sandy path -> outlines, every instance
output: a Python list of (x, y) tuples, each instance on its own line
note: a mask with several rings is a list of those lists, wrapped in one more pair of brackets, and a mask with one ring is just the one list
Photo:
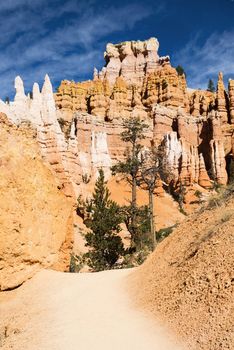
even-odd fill
[(11, 300), (3, 303), (0, 311), (8, 325), (7, 331), (9, 335), (5, 344), (1, 349), (48, 350), (118, 350), (146, 350), (150, 349), (161, 350), (179, 350), (168, 337), (163, 330), (146, 316), (133, 308), (124, 287), (129, 270), (120, 270), (118, 271), (110, 271), (92, 274), (68, 274), (52, 271), (43, 271), (12, 294)]

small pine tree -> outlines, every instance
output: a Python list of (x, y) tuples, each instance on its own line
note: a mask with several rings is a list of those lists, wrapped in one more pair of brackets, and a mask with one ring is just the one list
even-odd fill
[(209, 79), (208, 84), (207, 91), (213, 92), (214, 94), (215, 90), (215, 86), (214, 83), (212, 79)]
[(149, 198), (149, 204), (150, 224), (150, 228), (152, 244), (152, 247), (155, 248), (157, 243), (157, 238), (155, 234), (156, 228), (155, 229), (154, 212), (154, 192), (156, 188), (158, 180), (166, 178), (170, 175), (166, 165), (164, 154), (163, 150), (161, 148), (157, 148), (152, 146), (151, 149), (147, 150), (142, 157), (143, 158), (142, 162), (140, 183), (144, 189), (148, 190)]
[(183, 67), (180, 65), (179, 64), (176, 68), (176, 70), (179, 76), (180, 74), (180, 76), (185, 75), (186, 77), (186, 74)]
[(85, 236), (86, 242), (86, 246), (91, 248), (89, 252), (84, 255), (87, 260), (88, 266), (90, 267), (95, 271), (107, 270), (113, 268), (117, 261), (124, 253), (124, 249), (122, 241), (118, 234), (121, 230), (120, 224), (123, 221), (120, 207), (115, 202), (110, 199), (110, 193), (106, 185), (102, 168), (99, 172), (99, 176), (96, 182), (94, 192), (92, 198), (86, 202), (85, 209), (88, 219), (84, 220), (85, 225), (91, 230)]
[(117, 164), (112, 167), (112, 175), (122, 174), (123, 178), (130, 184), (131, 188), (132, 196), (130, 205), (128, 209), (129, 218), (128, 229), (131, 235), (131, 244), (134, 249), (139, 245), (140, 240), (137, 219), (138, 208), (137, 207), (137, 193), (136, 193), (141, 166), (142, 163), (141, 154), (143, 147), (141, 143), (141, 140), (145, 139), (145, 132), (149, 126), (138, 117), (134, 117), (124, 120), (123, 125), (124, 130), (121, 134), (121, 140), (129, 145), (126, 149), (125, 154), (125, 158), (123, 161), (119, 161)]

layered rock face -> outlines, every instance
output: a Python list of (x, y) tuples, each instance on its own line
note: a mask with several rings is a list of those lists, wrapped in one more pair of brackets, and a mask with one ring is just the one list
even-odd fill
[(58, 189), (51, 171), (43, 162), (36, 139), (36, 131), (24, 123), (18, 127), (11, 124), (4, 115), (0, 113), (0, 154), (1, 162), (0, 189), (1, 193), (0, 204), (0, 272), (0, 291), (16, 287), (25, 281), (41, 268), (51, 267), (63, 271), (68, 270), (70, 261), (70, 252), (72, 248), (73, 233), (72, 216), (72, 202)]
[(49, 78), (47, 75), (41, 91), (37, 83), (33, 84), (32, 97), (25, 95), (24, 86), (20, 77), (15, 78), (15, 83), (16, 93), (14, 101), (7, 104), (0, 103), (0, 111), (4, 112), (12, 123), (19, 125), (23, 122), (29, 122), (36, 131), (36, 135), (41, 151), (42, 156), (47, 163), (50, 164), (51, 168), (56, 176), (58, 184), (67, 196), (73, 197), (75, 193), (76, 187), (79, 182), (79, 177), (73, 177), (73, 174), (80, 173), (80, 169), (77, 162), (78, 162), (76, 155), (77, 151), (76, 144), (75, 128), (74, 124), (69, 123), (69, 134), (63, 132), (59, 122), (59, 115), (57, 112), (51, 83)]
[[(227, 177), (224, 146), (224, 138), (221, 127), (220, 119), (216, 114), (210, 113), (206, 119), (200, 116), (196, 118), (186, 114), (181, 110), (171, 110), (168, 114), (168, 109), (157, 105), (154, 109), (154, 139), (157, 145), (163, 143), (168, 161), (168, 166), (174, 176), (174, 181), (181, 183), (186, 186), (190, 186), (196, 183), (203, 187), (208, 188), (212, 187), (211, 179), (215, 180), (220, 184), (227, 184)], [(165, 139), (161, 142), (163, 133)]]
[(111, 121), (116, 119), (129, 117), (133, 115), (138, 115), (143, 118), (150, 116), (153, 103), (160, 103), (166, 106), (178, 107), (182, 105), (185, 109), (189, 109), (189, 99), (186, 93), (186, 81), (184, 75), (179, 76), (174, 68), (171, 67), (169, 56), (163, 57), (158, 56), (159, 43), (154, 37), (144, 42), (139, 41), (135, 42), (126, 42), (114, 45), (108, 43), (104, 56), (106, 61), (106, 65), (99, 73), (95, 67), (93, 80), (80, 83), (71, 82), (66, 80), (62, 82), (55, 97), (57, 106), (63, 113), (65, 119), (69, 119), (75, 111), (86, 112), (94, 115), (103, 116), (105, 120)]
[(228, 93), (225, 89), (222, 76), (220, 72), (216, 93), (199, 90), (192, 90), (187, 87), (185, 75), (179, 75), (171, 65), (169, 56), (159, 57), (158, 53), (159, 43), (154, 37), (143, 42), (139, 41), (126, 42), (114, 45), (108, 44), (104, 56), (107, 64), (100, 72), (95, 68), (93, 80), (83, 82), (63, 81), (54, 95), (51, 84), (47, 75), (41, 93), (37, 84), (34, 84), (32, 98), (25, 95), (23, 84), (20, 78), (16, 79), (16, 99), (8, 105), (0, 101), (0, 111), (5, 112), (14, 123), (18, 124), (24, 120), (30, 121), (37, 129), (37, 138), (43, 157), (55, 174), (59, 185), (67, 195), (75, 199), (83, 190), (85, 182), (95, 180), (98, 168), (103, 167), (108, 178), (110, 174), (110, 166), (123, 157), (125, 145), (121, 142), (122, 120), (137, 115), (149, 124), (149, 131), (145, 143), (145, 147), (149, 146), (152, 140), (156, 145), (163, 144), (168, 165), (173, 175), (172, 183), (175, 189), (180, 183), (188, 187), (196, 184), (209, 189), (214, 181), (224, 185), (231, 172), (227, 169), (233, 161), (234, 99), (234, 81), (230, 80)]
[(77, 111), (89, 113), (93, 115), (103, 116), (107, 120), (113, 120), (122, 117), (128, 117), (136, 113), (145, 118), (151, 115), (153, 104), (159, 104), (171, 108), (181, 108), (187, 113), (195, 117), (200, 116), (207, 117), (210, 111), (214, 109), (218, 111), (222, 119), (223, 123), (229, 122), (229, 101), (232, 97), (232, 82), (230, 82), (230, 96), (226, 93), (223, 81), (223, 77), (220, 72), (216, 94), (207, 91), (187, 89), (185, 74), (179, 75), (176, 70), (170, 65), (170, 56), (159, 57), (158, 52), (159, 44), (156, 38), (152, 38), (143, 42), (139, 41), (126, 42), (114, 45), (108, 44), (104, 55), (106, 62), (106, 66), (99, 72), (95, 67), (94, 72), (93, 80), (77, 83), (66, 80), (62, 81), (55, 96), (57, 106), (63, 114), (65, 119), (71, 118), (72, 114)]
[[(114, 45), (108, 43), (105, 55), (106, 65), (99, 73), (95, 68), (93, 80), (77, 83), (63, 80), (55, 95), (48, 75), (41, 90), (36, 82), (30, 95), (25, 95), (24, 84), (19, 76), (15, 81), (16, 96), (13, 102), (5, 103), (0, 100), (0, 112), (5, 113), (8, 121), (1, 122), (1, 172), (0, 181), (2, 201), (0, 201), (2, 216), (0, 223), (3, 233), (0, 238), (1, 272), (0, 289), (12, 288), (27, 279), (40, 267), (55, 266), (64, 269), (68, 264), (68, 254), (71, 243), (70, 219), (71, 203), (64, 197), (69, 197), (74, 206), (79, 195), (87, 196), (98, 174), (98, 169), (103, 168), (107, 179), (111, 177), (110, 167), (123, 158), (126, 146), (121, 140), (123, 119), (138, 116), (150, 125), (143, 146), (148, 149), (151, 144), (164, 147), (166, 161), (170, 175), (168, 181), (175, 191), (182, 185), (187, 188), (186, 193), (211, 188), (215, 182), (226, 185), (228, 178), (234, 177), (234, 80), (229, 81), (228, 91), (226, 91), (221, 72), (219, 75), (216, 93), (188, 89), (185, 76), (177, 73), (176, 69), (171, 66), (169, 56), (159, 57), (158, 52), (159, 42), (153, 38), (144, 42), (127, 42)], [(38, 149), (45, 165), (39, 160)]]
[[(94, 125), (97, 118), (102, 119), (104, 123), (108, 122), (117, 127), (123, 118), (128, 118), (132, 116), (139, 116), (149, 123), (150, 127), (154, 129), (154, 140), (158, 144), (163, 143), (168, 157), (168, 161), (174, 174), (174, 183), (182, 182), (187, 186), (197, 183), (203, 187), (210, 188), (213, 180), (223, 185), (227, 182), (226, 155), (232, 157), (234, 106), (233, 98), (234, 94), (234, 85), (231, 79), (229, 83), (229, 93), (225, 89), (222, 72), (218, 76), (217, 93), (199, 90), (192, 90), (187, 88), (185, 75), (179, 75), (171, 65), (169, 56), (159, 57), (158, 52), (159, 44), (155, 37), (143, 42), (126, 42), (114, 45), (108, 44), (104, 55), (106, 62), (105, 66), (99, 73), (95, 68), (93, 80), (81, 83), (62, 81), (55, 98), (63, 119), (67, 120), (76, 114), (80, 119), (80, 112), (93, 115), (92, 119)], [(106, 143), (112, 144), (110, 134), (110, 141)], [(111, 159), (115, 161), (114, 157), (110, 155)], [(79, 96), (79, 104), (76, 96)], [(79, 93), (82, 87), (82, 94)]]
[(104, 54), (104, 57), (106, 61), (106, 67), (103, 68), (100, 73), (96, 74), (102, 79), (106, 79), (113, 85), (115, 82), (117, 77), (122, 76), (127, 83), (136, 85), (141, 86), (143, 82), (145, 77), (145, 73), (149, 73), (154, 72), (159, 65), (159, 59), (158, 52), (159, 44), (157, 38), (152, 38), (143, 42), (141, 41), (136, 41), (126, 42), (114, 45), (112, 44), (107, 44), (106, 51)]

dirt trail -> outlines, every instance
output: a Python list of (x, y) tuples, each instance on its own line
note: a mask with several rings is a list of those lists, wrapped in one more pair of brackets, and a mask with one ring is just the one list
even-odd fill
[(4, 300), (4, 295), (0, 297), (1, 307), (0, 311), (2, 324), (4, 315), (5, 331), (6, 339), (1, 349), (34, 350), (106, 350), (150, 350), (176, 350), (180, 349), (164, 330), (146, 315), (134, 309), (125, 289), (126, 278), (132, 270), (119, 270), (90, 274), (68, 274), (52, 271), (42, 271), (20, 288), (7, 294), (8, 301)]

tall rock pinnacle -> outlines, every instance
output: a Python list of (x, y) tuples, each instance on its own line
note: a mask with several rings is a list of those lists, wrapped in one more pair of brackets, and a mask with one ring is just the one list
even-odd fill
[(24, 100), (26, 100), (25, 90), (24, 89), (24, 85), (23, 81), (20, 76), (17, 76), (15, 79), (15, 91), (16, 89), (15, 101)]

